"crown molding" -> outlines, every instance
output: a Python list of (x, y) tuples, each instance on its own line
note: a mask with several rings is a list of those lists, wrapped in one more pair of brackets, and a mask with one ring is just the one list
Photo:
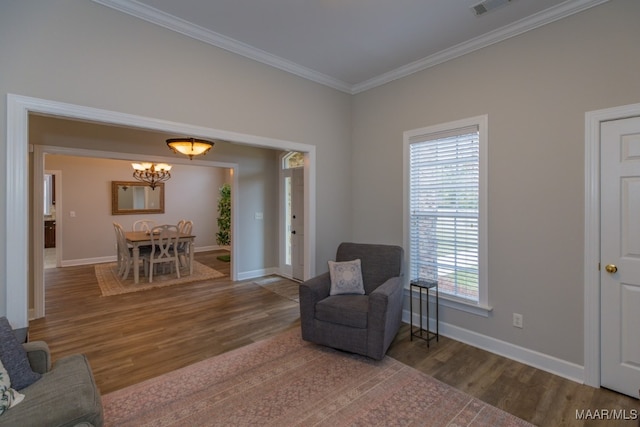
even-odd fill
[(406, 65), (363, 82), (351, 86), (351, 93), (356, 94), (382, 85), (456, 58), (548, 24), (609, 1), (610, 0), (568, 0), (560, 4), (518, 21), (475, 38)]
[(141, 3), (135, 0), (91, 0), (100, 4), (166, 28), (192, 38), (274, 67), (298, 76), (352, 95), (371, 89), (437, 65), (483, 48), (607, 2), (610, 0), (570, 0), (508, 25), (434, 54), (368, 80), (353, 85), (319, 72), (313, 70), (236, 40), (196, 25)]
[(298, 76), (344, 92), (351, 93), (351, 85), (327, 75), (313, 70), (236, 40), (204, 28), (136, 1), (137, 0), (91, 0), (97, 3), (125, 13), (200, 41), (274, 67)]

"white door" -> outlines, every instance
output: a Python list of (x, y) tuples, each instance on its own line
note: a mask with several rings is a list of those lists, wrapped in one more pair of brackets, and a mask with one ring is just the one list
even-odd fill
[(296, 168), (292, 169), (291, 196), (291, 252), (292, 278), (299, 280), (304, 280), (304, 168)]
[(640, 386), (640, 118), (631, 118), (601, 123), (601, 271), (600, 275), (601, 293), (601, 386), (638, 398)]

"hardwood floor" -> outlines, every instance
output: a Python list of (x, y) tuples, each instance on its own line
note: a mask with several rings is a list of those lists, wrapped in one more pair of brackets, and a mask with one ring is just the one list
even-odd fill
[(102, 297), (92, 265), (45, 270), (46, 317), (30, 322), (30, 340), (45, 340), (51, 348), (53, 359), (79, 352), (87, 354), (102, 393), (107, 393), (247, 344), (299, 325), (299, 309), (297, 303), (290, 301), (249, 282), (233, 283), (229, 281), (229, 264), (215, 259), (221, 252), (195, 253), (196, 260), (226, 274), (225, 278), (120, 295)]
[[(101, 392), (105, 394), (290, 329), (299, 327), (299, 308), (297, 303), (277, 295), (249, 281), (232, 283), (228, 278), (229, 264), (215, 259), (220, 252), (195, 253), (196, 260), (227, 274), (225, 278), (102, 298), (92, 266), (70, 267), (46, 270), (46, 317), (30, 322), (30, 340), (46, 340), (51, 349), (54, 360), (66, 355), (81, 352), (87, 354)], [(576, 420), (576, 411), (623, 410), (628, 417), (640, 409), (639, 401), (604, 389), (594, 389), (444, 337), (428, 349), (422, 340), (409, 341), (409, 325), (403, 325), (387, 353), (392, 357), (491, 404), (539, 426), (598, 426), (640, 425), (639, 421)]]

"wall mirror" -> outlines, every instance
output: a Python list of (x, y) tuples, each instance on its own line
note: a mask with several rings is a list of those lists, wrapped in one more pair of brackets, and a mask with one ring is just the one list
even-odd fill
[(156, 188), (152, 189), (148, 184), (140, 182), (112, 181), (112, 215), (165, 213), (164, 202), (164, 183), (157, 184)]

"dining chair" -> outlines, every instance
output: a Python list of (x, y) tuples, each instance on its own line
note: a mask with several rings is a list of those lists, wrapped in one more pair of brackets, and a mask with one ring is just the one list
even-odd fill
[[(113, 222), (116, 238), (117, 262), (118, 275), (122, 280), (126, 280), (129, 274), (130, 268), (133, 262), (132, 248), (127, 243), (123, 227), (118, 222)], [(146, 250), (141, 247), (141, 254), (144, 254)], [(139, 264), (138, 266), (134, 266), (134, 268), (139, 268)]]
[(142, 219), (143, 220), (138, 220), (133, 223), (133, 231), (143, 231), (147, 232), (151, 230), (152, 228), (156, 226), (156, 222), (154, 220)]
[[(185, 266), (189, 267), (190, 256), (189, 251), (190, 246), (189, 242), (183, 242), (178, 243), (177, 249), (179, 260), (180, 266)], [(193, 229), (193, 221), (189, 220), (182, 220), (183, 222), (182, 227), (178, 226), (180, 233), (185, 234), (191, 234)]]
[(178, 235), (179, 235), (178, 227), (174, 225), (162, 225), (154, 227), (150, 230), (151, 250), (142, 256), (145, 274), (148, 276), (150, 284), (153, 280), (154, 265), (170, 263), (172, 272), (174, 267), (178, 278), (180, 278), (179, 259), (177, 252)]
[[(123, 227), (118, 223), (113, 221), (114, 230), (116, 238), (116, 248), (117, 262), (118, 276), (121, 276), (125, 261), (125, 257), (122, 252), (122, 240), (120, 235), (120, 231)], [(124, 241), (125, 245), (126, 245), (126, 240)]]
[[(132, 231), (143, 231), (149, 233), (150, 233), (151, 229), (156, 226), (156, 222), (153, 220), (145, 219), (141, 219), (143, 220), (138, 220), (133, 223)], [(152, 247), (149, 245), (140, 245), (140, 248), (150, 249)]]

